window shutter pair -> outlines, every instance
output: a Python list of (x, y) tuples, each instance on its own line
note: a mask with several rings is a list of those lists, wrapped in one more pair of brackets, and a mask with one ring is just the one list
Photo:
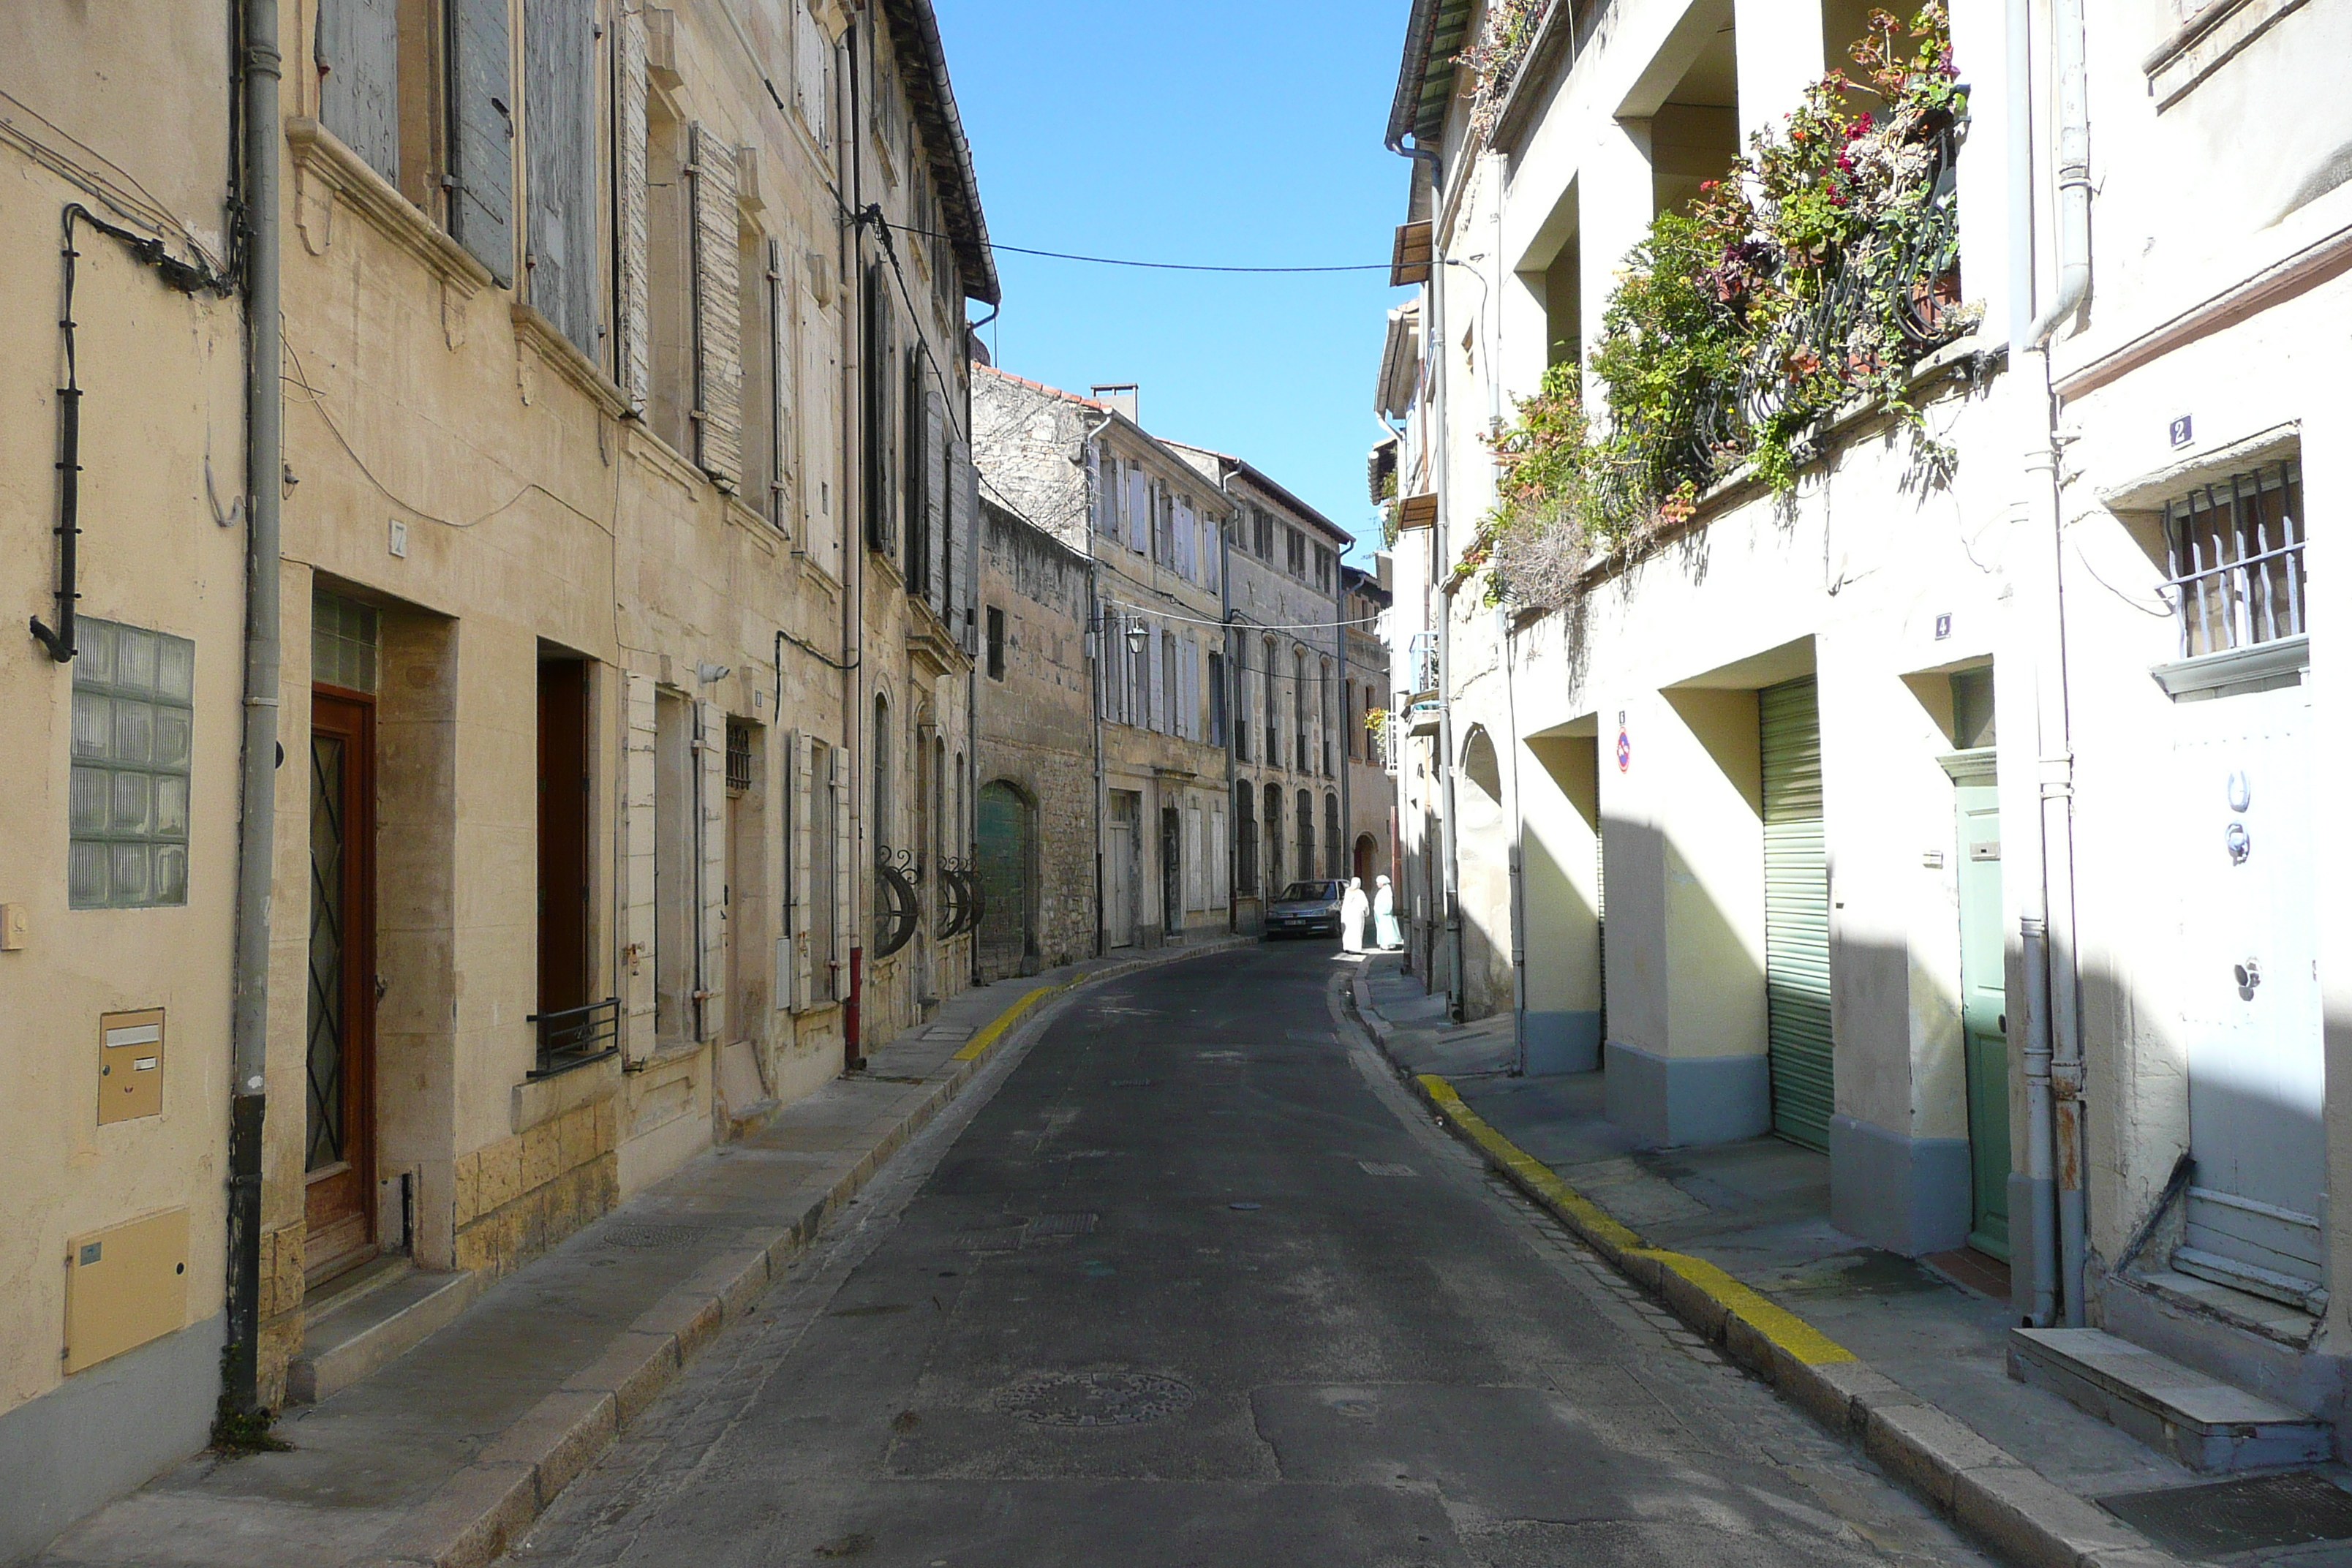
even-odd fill
[(451, 121), (449, 226), (454, 238), (489, 270), (499, 286), (510, 286), (515, 279), (512, 216), (514, 194), (512, 89), (510, 79), (509, 0), (447, 0), (449, 14)]
[(398, 0), (321, 0), (315, 36), (316, 58), (320, 68), (320, 118), (327, 129), (390, 183), (400, 184), (398, 107)]
[(593, 0), (526, 0), (524, 49), (526, 88), (528, 191), (527, 259), (530, 304), (591, 360), (599, 357), (597, 201), (593, 174), (595, 25)]
[(736, 149), (698, 121), (691, 127), (689, 219), (692, 241), (696, 461), (720, 489), (739, 489), (742, 476), (743, 372), (739, 239), (740, 174)]

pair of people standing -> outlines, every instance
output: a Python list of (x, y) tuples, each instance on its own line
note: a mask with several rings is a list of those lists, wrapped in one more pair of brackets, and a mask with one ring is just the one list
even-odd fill
[(1365, 952), (1368, 914), (1374, 924), (1372, 948), (1380, 952), (1402, 949), (1402, 937), (1393, 911), (1393, 896), (1389, 877), (1377, 877), (1378, 891), (1368, 900), (1360, 878), (1351, 878), (1341, 903), (1341, 937), (1344, 952)]

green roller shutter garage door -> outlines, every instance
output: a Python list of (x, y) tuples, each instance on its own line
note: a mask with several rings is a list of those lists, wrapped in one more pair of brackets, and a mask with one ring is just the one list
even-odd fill
[(1759, 691), (1766, 886), (1767, 987), (1773, 1127), (1777, 1134), (1811, 1148), (1825, 1149), (1833, 1104), (1826, 866), (1816, 679), (1809, 677)]

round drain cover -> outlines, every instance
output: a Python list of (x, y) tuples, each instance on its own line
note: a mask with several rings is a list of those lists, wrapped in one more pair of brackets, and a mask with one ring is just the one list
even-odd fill
[(1035, 1425), (1087, 1427), (1139, 1424), (1182, 1413), (1194, 1399), (1191, 1388), (1173, 1378), (1150, 1373), (1098, 1372), (1031, 1374), (1007, 1388), (1001, 1403), (1006, 1411)]

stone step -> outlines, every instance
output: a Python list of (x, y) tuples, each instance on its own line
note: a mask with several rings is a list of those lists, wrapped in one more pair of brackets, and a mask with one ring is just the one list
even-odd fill
[(316, 1403), (374, 1373), (455, 1319), (481, 1291), (484, 1278), (472, 1272), (440, 1273), (407, 1268), (330, 1302), (316, 1319), (307, 1317), (304, 1349), (288, 1371), (288, 1396), (292, 1403)]
[(404, 1254), (381, 1254), (362, 1265), (308, 1286), (303, 1298), (305, 1333), (324, 1317), (343, 1309), (407, 1277), (415, 1270), (413, 1259)]
[(2018, 1329), (2010, 1331), (2009, 1370), (2014, 1379), (2052, 1391), (2194, 1469), (2210, 1473), (2326, 1462), (2334, 1453), (2330, 1425), (2298, 1409), (2251, 1394), (2097, 1329)]

